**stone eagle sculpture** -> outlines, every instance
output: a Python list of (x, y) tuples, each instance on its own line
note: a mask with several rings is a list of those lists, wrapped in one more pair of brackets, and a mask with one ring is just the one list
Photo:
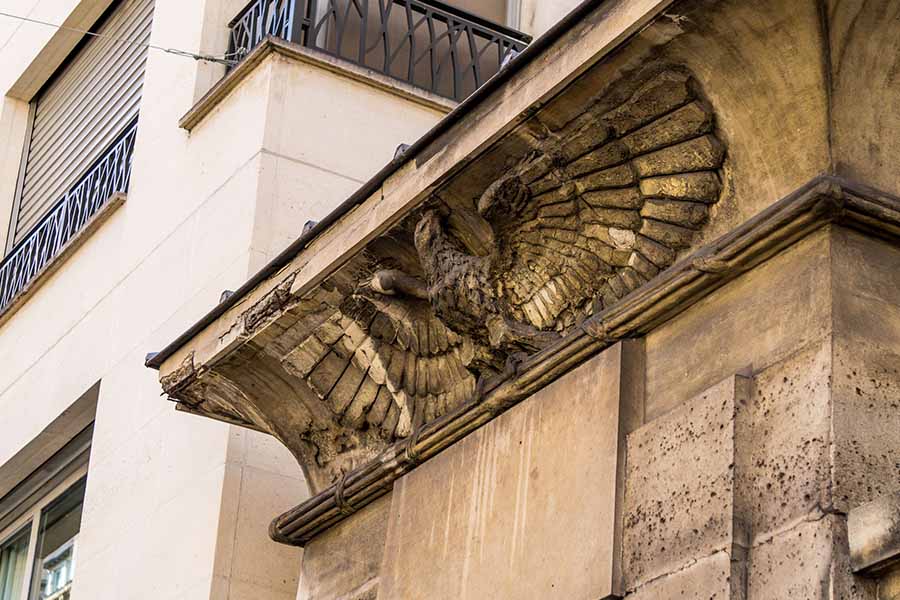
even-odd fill
[[(481, 172), (467, 182), (457, 178), (435, 193), (422, 209), (374, 240), (304, 298), (293, 298), (291, 277), (246, 312), (244, 328), (248, 337), (273, 315), (290, 311), (297, 317), (290, 327), (267, 329), (268, 342), (242, 345), (245, 354), (229, 360), (255, 360), (254, 380), (234, 382), (210, 373), (196, 386), (168, 390), (190, 410), (271, 432), (296, 454), (316, 491), (340, 480), (341, 475), (372, 460), (380, 450), (477, 397), (478, 381), (515, 365), (521, 357), (547, 347), (590, 315), (612, 305), (674, 263), (678, 252), (689, 247), (720, 196), (725, 150), (716, 133), (713, 112), (690, 73), (663, 65), (614, 81), (566, 124), (555, 126), (535, 115), (514, 131), (515, 158), (485, 184)], [(257, 390), (253, 399), (244, 394), (241, 385)], [(189, 356), (184, 369), (194, 369)]]
[(447, 201), (437, 195), (418, 214), (368, 245), (366, 250), (327, 283), (316, 302), (323, 318), (281, 362), (314, 393), (309, 403), (310, 422), (282, 435), (297, 435), (315, 455), (323, 485), (336, 480), (343, 471), (370, 460), (374, 452), (476, 397), (478, 381), (515, 366), (521, 357), (546, 347), (588, 316), (613, 304), (672, 264), (679, 250), (687, 248), (719, 198), (725, 149), (715, 133), (714, 115), (689, 73), (669, 68), (618, 82), (571, 122), (555, 130), (539, 123), (528, 126), (530, 149), (472, 199)]
[(434, 316), (450, 330), (507, 359), (541, 349), (594, 312), (615, 302), (672, 264), (679, 249), (688, 247), (694, 234), (708, 219), (709, 207), (719, 199), (724, 148), (715, 134), (713, 113), (692, 77), (683, 71), (668, 68), (636, 86), (625, 100), (614, 104), (600, 100), (588, 111), (555, 133), (546, 127), (535, 132), (534, 150), (491, 184), (475, 202), (462, 221), (475, 224), (472, 232), (485, 231), (481, 246), (488, 249), (478, 254), (448, 228), (449, 209), (427, 209), (421, 216), (413, 236), (423, 277), (389, 269), (374, 273), (370, 287), (384, 297), (399, 296), (429, 301)]

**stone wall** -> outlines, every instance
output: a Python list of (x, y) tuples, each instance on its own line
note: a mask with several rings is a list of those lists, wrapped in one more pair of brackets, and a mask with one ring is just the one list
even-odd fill
[(897, 278), (900, 250), (883, 241), (830, 225), (736, 280), (638, 342), (612, 347), (397, 481), (391, 494), (310, 543), (304, 564), (304, 600), (335, 598), (520, 598), (751, 599), (816, 599), (877, 600), (877, 581), (851, 573), (846, 513), (859, 505), (900, 490), (900, 362), (895, 358), (900, 338), (900, 282)]

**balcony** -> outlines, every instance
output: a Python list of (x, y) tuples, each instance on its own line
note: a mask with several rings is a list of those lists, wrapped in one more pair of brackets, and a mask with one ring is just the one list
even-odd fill
[(117, 204), (128, 189), (137, 125), (135, 120), (129, 125), (92, 166), (39, 222), (26, 237), (13, 247), (0, 264), (0, 319), (16, 301), (33, 288), (38, 279), (49, 272), (50, 268), (65, 254), (71, 251), (79, 240), (96, 224), (101, 214), (105, 214)]
[(268, 36), (274, 36), (357, 64), (456, 101), (461, 101), (501, 69), (505, 63), (525, 48), (532, 39), (526, 35), (436, 0), (255, 0), (241, 11), (229, 25), (230, 33), (229, 54), (241, 59)]

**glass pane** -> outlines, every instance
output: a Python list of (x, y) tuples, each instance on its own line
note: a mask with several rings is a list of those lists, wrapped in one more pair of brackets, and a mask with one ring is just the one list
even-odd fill
[(81, 480), (45, 509), (42, 514), (37, 544), (30, 600), (68, 600), (75, 571), (75, 561), (76, 539), (80, 529), (82, 509), (85, 487), (85, 480)]
[(30, 535), (30, 527), (20, 532), (9, 541), (0, 547), (0, 600), (20, 600), (26, 575), (26, 565), (29, 539)]

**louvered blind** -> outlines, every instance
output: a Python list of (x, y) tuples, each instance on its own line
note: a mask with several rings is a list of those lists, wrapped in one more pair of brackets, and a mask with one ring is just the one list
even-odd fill
[(107, 17), (96, 32), (104, 37), (91, 37), (36, 100), (31, 137), (26, 159), (25, 174), (15, 227), (15, 243), (19, 242), (85, 173), (138, 115), (147, 50), (145, 44), (149, 42), (154, 4), (154, 0), (122, 0)]

